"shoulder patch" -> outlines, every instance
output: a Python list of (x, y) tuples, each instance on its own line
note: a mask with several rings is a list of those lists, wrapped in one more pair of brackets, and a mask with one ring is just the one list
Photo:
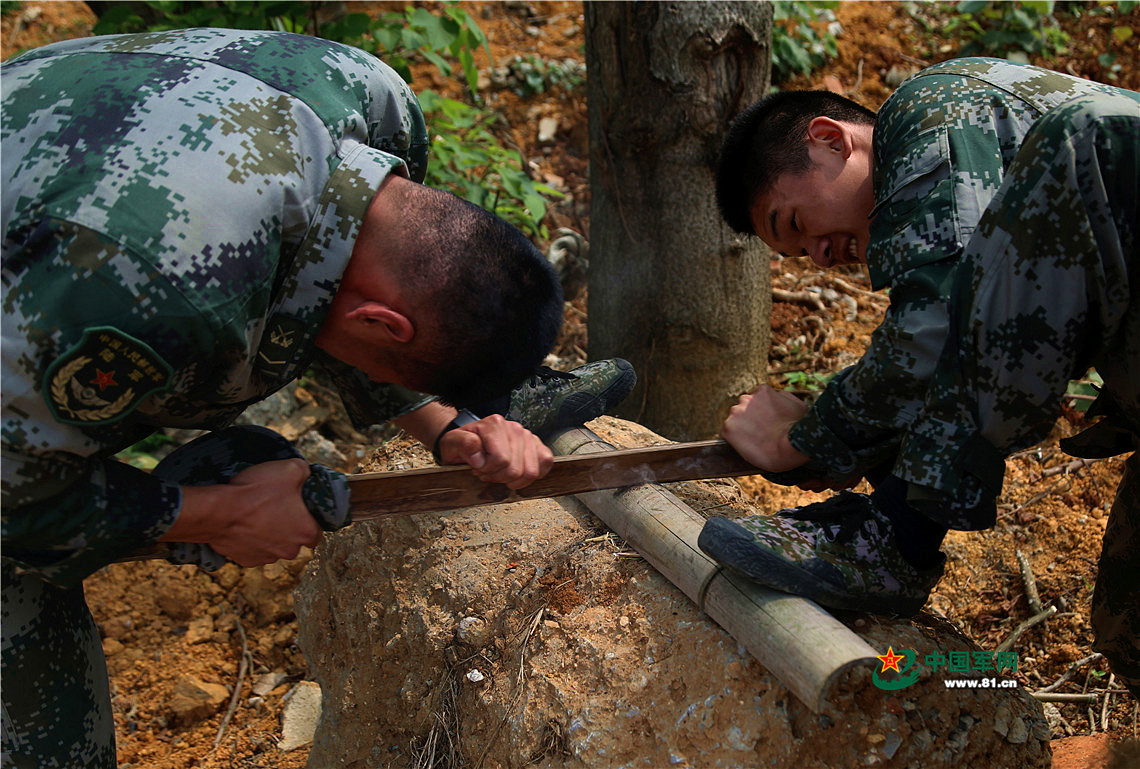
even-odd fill
[(79, 342), (56, 359), (47, 369), (44, 376), (43, 389), (47, 404), (58, 421), (69, 424), (92, 425), (111, 423), (128, 415), (148, 396), (169, 387), (173, 372), (171, 366), (147, 344), (112, 327), (94, 327), (87, 329)]

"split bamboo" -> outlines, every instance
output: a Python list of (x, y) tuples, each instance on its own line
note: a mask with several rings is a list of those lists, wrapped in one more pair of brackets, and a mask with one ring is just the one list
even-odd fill
[[(762, 587), (748, 579), (725, 570), (698, 548), (697, 540), (705, 519), (673, 494), (655, 483), (614, 489), (586, 492), (574, 496), (722, 627), (813, 712), (829, 712), (829, 698), (843, 673), (856, 666), (877, 664), (876, 652), (869, 644), (812, 601)], [(557, 435), (549, 442), (554, 452), (561, 455), (593, 453), (616, 449), (587, 428), (574, 428)]]

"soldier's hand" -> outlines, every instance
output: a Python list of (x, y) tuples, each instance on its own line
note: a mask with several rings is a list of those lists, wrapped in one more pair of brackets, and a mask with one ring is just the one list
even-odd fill
[(546, 475), (553, 465), (553, 453), (540, 439), (517, 422), (509, 421), (497, 413), (479, 420), (449, 431), (440, 438), (439, 449), (442, 464), (469, 464), (480, 479), (489, 483), (502, 483), (513, 489), (521, 488)]
[(810, 458), (792, 447), (788, 439), (788, 431), (807, 411), (807, 405), (790, 393), (763, 386), (752, 394), (742, 396), (730, 412), (722, 427), (721, 435), (745, 459), (763, 470), (777, 473), (789, 471), (807, 462)]
[(315, 547), (323, 531), (305, 506), (300, 489), (311, 472), (308, 463), (301, 459), (285, 459), (253, 465), (234, 476), (229, 483), (210, 486), (183, 486), (183, 504), (177, 520), (161, 539), (165, 541), (200, 542), (208, 544), (221, 555), (243, 566), (254, 566), (297, 557), (302, 546)]

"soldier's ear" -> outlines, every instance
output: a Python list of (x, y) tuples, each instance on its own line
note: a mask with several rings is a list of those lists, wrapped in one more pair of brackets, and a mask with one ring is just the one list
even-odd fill
[(808, 128), (808, 142), (817, 147), (840, 153), (845, 160), (854, 150), (852, 138), (848, 129), (843, 123), (824, 116), (817, 116), (810, 121)]
[(399, 343), (409, 343), (414, 339), (416, 330), (411, 318), (389, 305), (374, 301), (364, 301), (347, 313), (346, 317), (349, 321), (361, 324), (363, 333), (370, 336), (378, 334), (391, 341)]

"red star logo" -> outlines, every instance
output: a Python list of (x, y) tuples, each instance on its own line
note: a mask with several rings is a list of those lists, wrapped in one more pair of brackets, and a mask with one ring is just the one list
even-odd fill
[(893, 646), (889, 646), (887, 654), (883, 655), (876, 655), (882, 661), (883, 665), (880, 673), (885, 673), (888, 669), (892, 669), (896, 672), (901, 673), (899, 666), (900, 661), (904, 660), (906, 656), (894, 654), (893, 650)]
[(92, 383), (94, 385), (99, 387), (101, 393), (106, 387), (118, 385), (117, 384), (114, 379), (114, 372), (104, 372), (96, 368), (96, 376)]

